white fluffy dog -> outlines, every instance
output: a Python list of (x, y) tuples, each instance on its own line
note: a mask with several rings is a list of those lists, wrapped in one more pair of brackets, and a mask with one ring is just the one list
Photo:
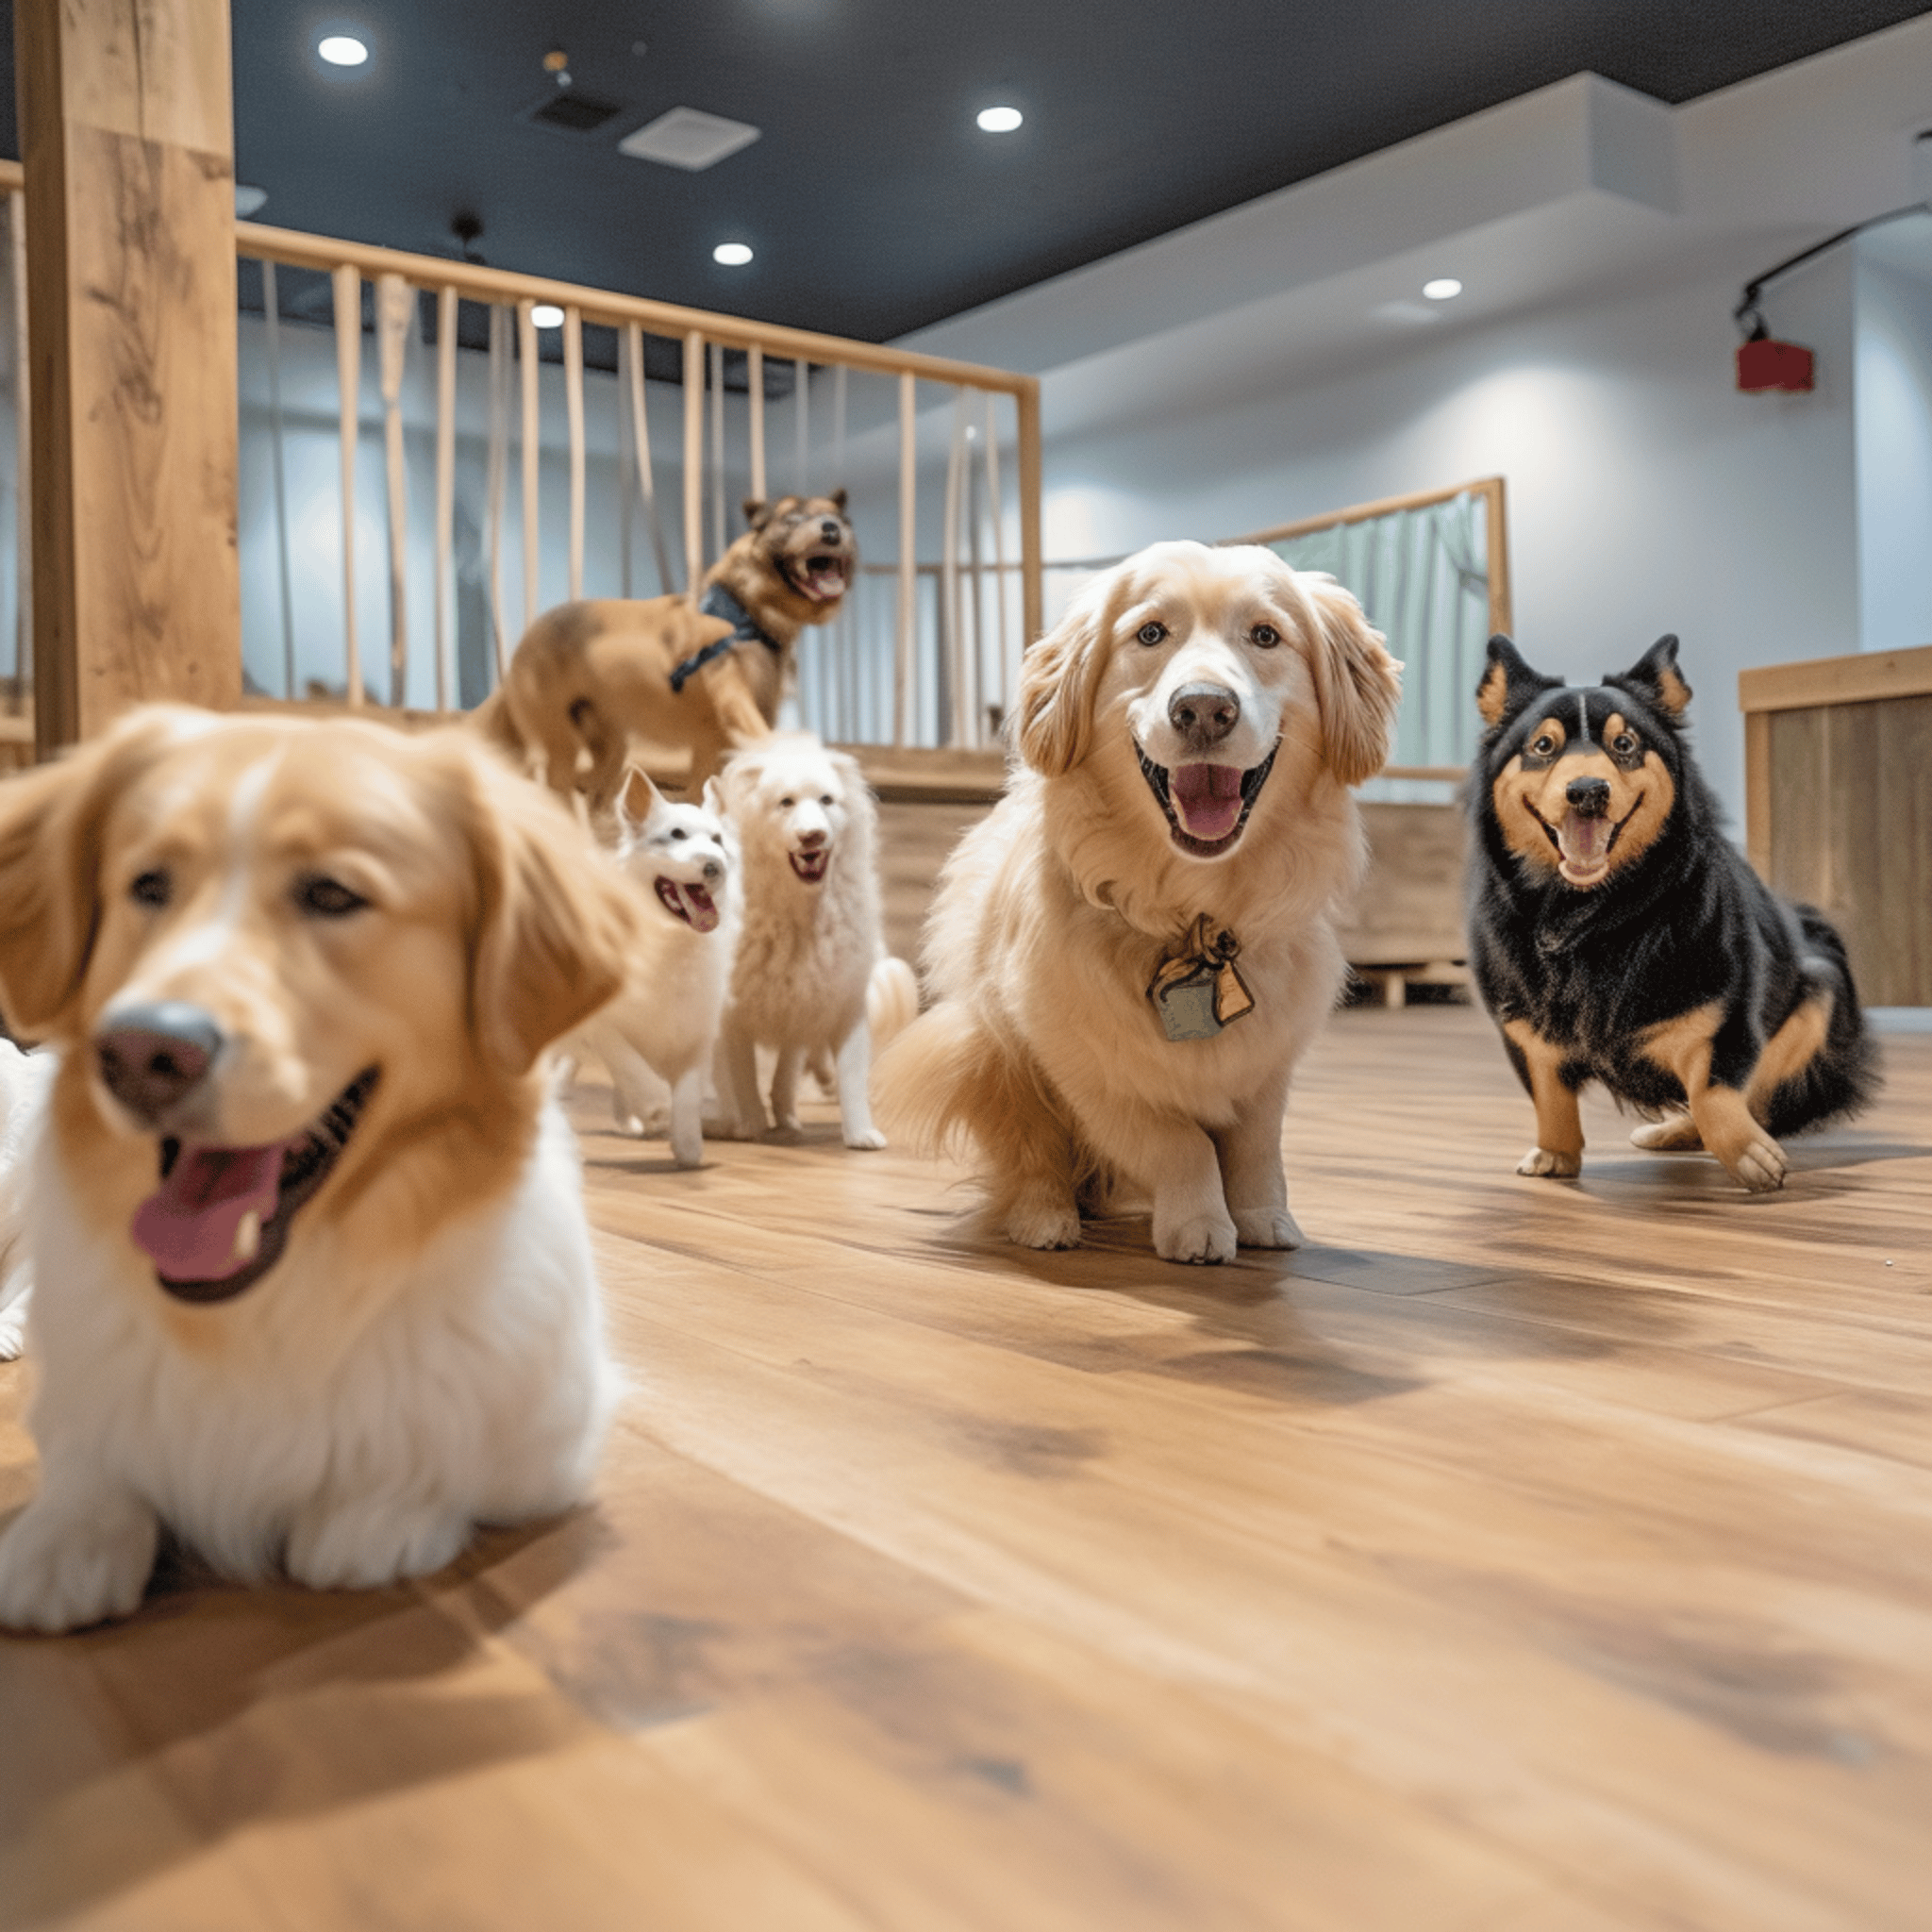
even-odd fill
[(1152, 1195), (1154, 1245), (1168, 1260), (1226, 1261), (1238, 1246), (1295, 1247), (1303, 1238), (1288, 1208), (1280, 1135), (1291, 1070), (1333, 1005), (1345, 970), (1331, 918), (1362, 872), (1365, 847), (1350, 790), (1385, 761), (1399, 691), (1398, 669), (1354, 599), (1325, 575), (1295, 573), (1266, 548), (1156, 544), (1096, 580), (1024, 660), (1015, 716), (1020, 768), (998, 808), (962, 841), (944, 873), (924, 941), (935, 1006), (880, 1062), (882, 1114), (931, 1146), (961, 1135), (979, 1151), (1009, 1239), (1041, 1249), (1076, 1244), (1081, 1214), (1126, 1191)]
[(31, 1143), (40, 1123), (56, 1063), (50, 1055), (25, 1055), (10, 1041), (0, 1040), (0, 1361), (14, 1359), (21, 1354), (32, 1276), (24, 1235)]
[(801, 1130), (795, 1103), (799, 1074), (808, 1055), (832, 1054), (844, 1142), (856, 1149), (878, 1149), (887, 1143), (873, 1124), (868, 1089), (871, 1057), (868, 1000), (887, 1009), (904, 1003), (894, 989), (909, 974), (903, 962), (885, 958), (874, 858), (876, 808), (855, 760), (804, 734), (785, 734), (732, 757), (720, 778), (726, 811), (741, 843), (745, 905), (721, 1041), (718, 1084), (729, 1131), (741, 1138), (761, 1139), (772, 1127), (758, 1086), (757, 1050), (761, 1044), (778, 1051), (770, 1097), (776, 1133), (790, 1136)]
[(29, 1419), (42, 1459), (39, 1493), (0, 1538), (0, 1624), (57, 1631), (132, 1610), (143, 1594), (163, 1524), (227, 1575), (249, 1580), (277, 1568), (314, 1587), (374, 1587), (446, 1564), (478, 1525), (555, 1513), (585, 1497), (614, 1395), (573, 1133), (550, 1094), (543, 1051), (619, 990), (638, 929), (634, 894), (552, 797), (504, 769), (469, 733), (408, 735), (372, 723), (232, 717), (167, 708), (138, 711), (65, 760), (0, 784), (0, 1001), (14, 1030), (49, 1040), (58, 1062), (33, 1158), (27, 1231), (35, 1283), (28, 1338), (41, 1374)]
[(575, 1037), (605, 1064), (612, 1078), (614, 1112), (620, 1130), (643, 1136), (662, 1110), (662, 1087), (669, 1087), (669, 1135), (673, 1158), (679, 1167), (697, 1167), (703, 1159), (704, 1088), (717, 1041), (739, 921), (741, 892), (734, 839), (724, 820), (716, 780), (706, 783), (701, 805), (667, 801), (642, 772), (632, 769), (618, 800), (618, 863), (642, 895), (644, 941), (630, 961), (625, 990)]

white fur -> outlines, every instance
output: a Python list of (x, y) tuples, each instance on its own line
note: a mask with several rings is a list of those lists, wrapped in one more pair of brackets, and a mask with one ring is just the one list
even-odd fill
[[(702, 1160), (704, 1087), (717, 1042), (740, 916), (741, 887), (736, 841), (723, 818), (715, 780), (706, 785), (702, 806), (665, 801), (645, 780), (648, 809), (640, 821), (620, 814), (621, 840), (615, 860), (636, 884), (643, 908), (645, 941), (632, 959), (625, 991), (576, 1035), (576, 1041), (599, 1058), (612, 1077), (614, 1111), (619, 1130), (642, 1136), (658, 1126), (669, 1088), (668, 1128), (673, 1158), (680, 1167), (697, 1167)], [(659, 876), (706, 886), (718, 905), (720, 924), (703, 934), (665, 907), (655, 887)]]
[(132, 1611), (142, 1594), (164, 1522), (225, 1574), (250, 1580), (282, 1566), (313, 1587), (368, 1587), (441, 1567), (462, 1548), (476, 1524), (552, 1514), (584, 1498), (619, 1384), (606, 1356), (574, 1133), (556, 1106), (546, 1107), (517, 1192), (443, 1231), (424, 1252), (388, 1264), (410, 1278), (407, 1293), (358, 1295), (380, 1312), (363, 1328), (345, 1327), (334, 1279), (343, 1265), (325, 1231), (295, 1242), (272, 1276), (219, 1312), (224, 1346), (208, 1356), (179, 1346), (165, 1328), (166, 1303), (148, 1281), (128, 1283), (126, 1243), (81, 1222), (48, 1137), (37, 1157), (29, 1228), (38, 1282), (32, 1333), (42, 1373), (31, 1419), (42, 1463), (40, 1492), (0, 1541), (0, 1624), (57, 1631)]
[[(832, 1055), (845, 1145), (871, 1150), (887, 1144), (873, 1124), (868, 1089), (872, 1053), (866, 1006), (873, 975), (884, 954), (875, 858), (876, 808), (855, 761), (804, 734), (787, 734), (734, 756), (721, 778), (725, 807), (740, 840), (744, 866), (744, 909), (721, 1041), (718, 1081), (727, 1131), (744, 1139), (798, 1134), (796, 1082), (808, 1056)], [(797, 874), (791, 855), (810, 849), (830, 853), (822, 882), (808, 883)], [(757, 1047), (777, 1049), (769, 1119), (758, 1081)]]
[(56, 1064), (50, 1054), (25, 1054), (10, 1041), (0, 1040), (0, 1360), (15, 1359), (22, 1351), (25, 1320), (30, 1302), (32, 1274), (24, 1235), (31, 1149)]

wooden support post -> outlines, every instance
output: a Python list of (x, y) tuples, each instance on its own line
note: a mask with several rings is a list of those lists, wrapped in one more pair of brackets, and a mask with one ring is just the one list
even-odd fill
[(534, 623), (539, 610), (541, 558), (540, 535), (540, 481), (541, 430), (539, 379), (539, 351), (532, 302), (525, 299), (517, 304), (518, 348), (520, 360), (522, 414), (521, 419), (522, 512), (525, 629)]
[(445, 286), (438, 291), (438, 384), (436, 468), (435, 582), (437, 708), (447, 712), (457, 701), (455, 578), (453, 543), (458, 294), (454, 287)]
[(586, 457), (581, 311), (574, 306), (566, 309), (563, 332), (569, 455), (569, 517), (568, 597), (574, 602), (583, 596), (586, 508)]
[(689, 331), (684, 338), (683, 378), (684, 390), (683, 515), (686, 559), (686, 592), (694, 603), (698, 598), (704, 568), (703, 512), (703, 415), (705, 390), (705, 339), (700, 331)]
[(355, 560), (356, 543), (355, 478), (358, 441), (361, 331), (361, 278), (357, 267), (339, 264), (332, 274), (334, 330), (338, 365), (341, 530), (346, 703), (360, 707), (364, 696), (358, 627)]
[(408, 476), (401, 399), (408, 334), (417, 308), (415, 291), (401, 275), (385, 275), (375, 284), (379, 381), (384, 408), (386, 493), (390, 559), (391, 652), (391, 706), (400, 710), (406, 705), (408, 660)]
[(1043, 588), (1041, 544), (1041, 459), (1040, 391), (1037, 379), (1016, 391), (1018, 469), (1022, 577), (1023, 651), (1040, 637), (1043, 628)]
[(97, 731), (130, 703), (163, 698), (231, 708), (241, 697), (241, 635), (237, 530), (238, 376), (228, 0), (15, 0), (16, 58), (26, 206), (33, 492), (32, 519), (37, 741), (42, 756)]
[(748, 426), (750, 463), (750, 494), (760, 502), (767, 498), (763, 356), (762, 348), (755, 344), (747, 351)]
[(916, 724), (916, 636), (917, 615), (916, 550), (916, 379), (911, 373), (902, 373), (899, 383), (900, 476), (899, 481), (899, 552), (897, 581), (893, 738), (896, 746), (911, 743)]

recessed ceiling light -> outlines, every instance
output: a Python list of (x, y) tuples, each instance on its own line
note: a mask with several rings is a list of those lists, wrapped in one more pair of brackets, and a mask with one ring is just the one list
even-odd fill
[(332, 35), (321, 39), (316, 51), (326, 63), (343, 67), (355, 67), (365, 63), (369, 58), (369, 48), (363, 41), (349, 35)]
[(734, 267), (747, 265), (754, 259), (754, 250), (747, 244), (741, 242), (728, 242), (718, 244), (713, 251), (713, 258), (718, 264)]
[(1017, 130), (1023, 124), (1024, 116), (1021, 110), (1011, 106), (993, 106), (981, 110), (976, 117), (977, 125), (983, 131), (991, 133), (1004, 133)]
[(1458, 296), (1463, 291), (1462, 281), (1453, 277), (1438, 277), (1430, 280), (1424, 285), (1422, 292), (1428, 299), (1434, 301), (1445, 301)]
[(550, 304), (537, 304), (532, 307), (531, 319), (534, 326), (540, 329), (552, 329), (561, 327), (565, 320), (565, 313), (562, 308)]

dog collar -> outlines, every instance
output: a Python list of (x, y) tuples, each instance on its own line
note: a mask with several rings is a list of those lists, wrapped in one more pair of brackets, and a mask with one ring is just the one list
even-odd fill
[(1255, 1008), (1255, 998), (1234, 963), (1241, 947), (1232, 930), (1217, 926), (1209, 914), (1198, 915), (1174, 950), (1164, 958), (1147, 991), (1169, 1041), (1212, 1038)]
[(733, 650), (740, 643), (757, 641), (782, 657), (783, 646), (759, 626), (750, 611), (723, 583), (715, 583), (707, 591), (698, 607), (701, 614), (726, 619), (734, 627), (731, 634), (711, 642), (673, 668), (669, 680), (673, 692), (680, 695), (685, 683), (707, 664)]

